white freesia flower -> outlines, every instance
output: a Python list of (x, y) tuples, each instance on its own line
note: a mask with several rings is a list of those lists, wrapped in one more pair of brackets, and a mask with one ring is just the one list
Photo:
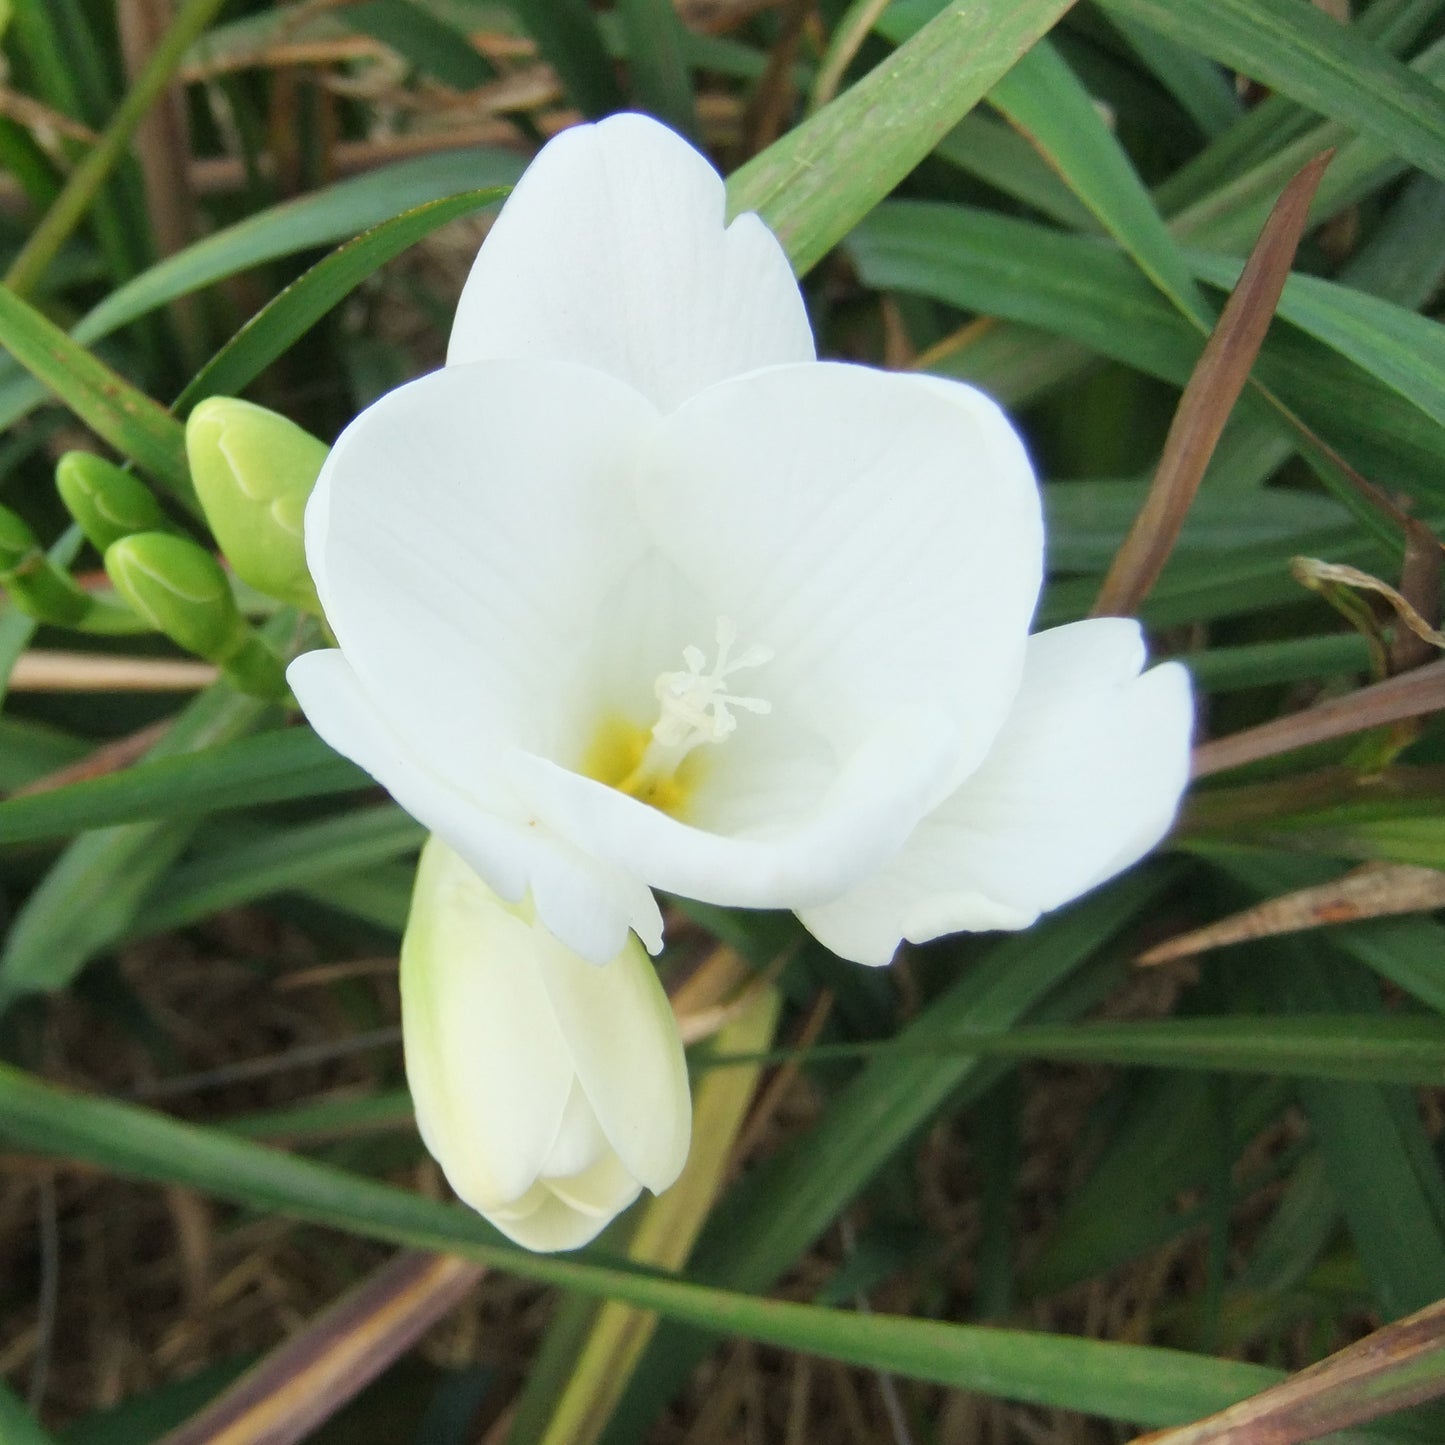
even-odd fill
[(688, 1155), (691, 1121), (686, 1065), (675, 1020), (651, 962), (635, 937), (602, 968), (580, 959), (537, 922), (529, 904), (506, 905), (439, 838), (424, 848), (400, 963), (407, 1077), (421, 1134), (458, 1195), (516, 1242), (535, 1250), (571, 1249), (587, 1243), (646, 1186), (657, 1193), (675, 1181)]
[(458, 307), (447, 366), (380, 399), (341, 435), (318, 482), (305, 519), (308, 562), (340, 649), (300, 657), (289, 678), (313, 726), (455, 849), (506, 901), (526, 900), (558, 939), (598, 964), (615, 957), (631, 928), (656, 952), (662, 933), (654, 888), (721, 905), (792, 909), (840, 955), (881, 963), (899, 941), (959, 928), (1018, 927), (1138, 858), (1167, 828), (1185, 778), (1189, 725), (1188, 679), (1176, 665), (1146, 673), (1136, 627), (1106, 619), (1027, 638), (1042, 573), (1039, 491), (1018, 436), (992, 402), (965, 384), (816, 361), (803, 303), (780, 245), (754, 215), (725, 224), (723, 183), (702, 157), (655, 121), (624, 116), (563, 132), (529, 168), (483, 246)]

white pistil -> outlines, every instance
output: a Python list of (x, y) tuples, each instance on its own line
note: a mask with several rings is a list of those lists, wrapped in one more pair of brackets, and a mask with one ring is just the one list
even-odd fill
[(736, 628), (730, 619), (721, 617), (716, 626), (717, 659), (711, 670), (705, 671), (707, 658), (701, 649), (691, 644), (682, 649), (687, 670), (661, 673), (653, 688), (663, 709), (641, 760), (624, 787), (635, 794), (671, 778), (685, 757), (702, 743), (723, 743), (737, 728), (733, 708), (761, 715), (771, 712), (771, 703), (761, 698), (728, 692), (725, 680), (735, 672), (764, 665), (774, 657), (770, 647), (754, 645), (730, 660), (731, 650), (736, 641)]

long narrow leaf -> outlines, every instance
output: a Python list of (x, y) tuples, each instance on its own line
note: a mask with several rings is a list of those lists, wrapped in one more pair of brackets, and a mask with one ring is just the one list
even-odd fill
[(954, 0), (875, 70), (734, 174), (727, 185), (731, 212), (757, 211), (780, 237), (799, 275), (807, 271), (905, 176), (1069, 7), (1073, 0)]
[(308, 729), (286, 729), (209, 747), (205, 751), (143, 762), (117, 773), (0, 802), (0, 843), (13, 843), (155, 818), (206, 813), (304, 797), (317, 797), (366, 789), (374, 785), (360, 770), (334, 753)]
[(165, 485), (175, 497), (193, 510), (198, 510), (185, 459), (184, 434), (180, 424), (152, 399), (130, 385), (9, 289), (0, 285), (0, 344), (105, 440)]
[(835, 1310), (759, 1298), (578, 1258), (535, 1255), (498, 1243), (495, 1233), (470, 1212), (130, 1106), (60, 1091), (7, 1066), (0, 1066), (0, 1130), (13, 1144), (48, 1156), (79, 1159), (135, 1177), (189, 1185), (244, 1204), (417, 1249), (449, 1253), (532, 1280), (619, 1301), (713, 1330), (968, 1390), (1155, 1425), (1182, 1423), (1275, 1383), (1281, 1374), (1265, 1367), (1160, 1349), (1038, 1333)]
[(1384, 142), (1401, 156), (1432, 175), (1445, 179), (1445, 95), (1384, 51), (1372, 46), (1316, 8), (1286, 0), (1100, 0), (1106, 12), (1134, 20), (1292, 97), (1302, 104)]
[(210, 394), (237, 394), (342, 299), (387, 262), (447, 222), (503, 200), (506, 190), (492, 187), (434, 201), (399, 214), (369, 230), (320, 261), (263, 307), (194, 377), (173, 406), (181, 414)]

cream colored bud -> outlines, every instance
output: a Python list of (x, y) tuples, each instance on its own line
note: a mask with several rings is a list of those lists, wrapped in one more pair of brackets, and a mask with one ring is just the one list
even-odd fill
[(529, 904), (507, 905), (441, 840), (433, 836), (423, 851), (400, 961), (407, 1073), (421, 1135), (459, 1196), (515, 1241), (532, 1250), (572, 1249), (588, 1242), (646, 1188), (659, 1193), (675, 1180), (687, 1157), (692, 1121), (685, 1058), (673, 1014), (646, 952), (634, 935), (616, 958), (601, 967), (589, 963), (557, 941), (536, 919)]

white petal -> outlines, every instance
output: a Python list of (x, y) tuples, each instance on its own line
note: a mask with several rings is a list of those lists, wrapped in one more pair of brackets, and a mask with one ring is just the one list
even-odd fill
[(718, 381), (765, 365), (810, 360), (815, 356), (807, 316), (787, 258), (777, 240), (754, 214), (742, 215), (725, 228), (724, 185), (705, 158), (663, 125), (639, 115), (618, 115), (595, 125), (576, 126), (553, 139), (527, 169), (486, 239), (463, 291), (451, 335), (448, 364), (500, 357), (536, 357), (580, 363), (623, 380), (665, 410)]
[[(651, 962), (633, 939), (611, 963), (599, 968), (584, 961), (539, 930), (536, 949), (540, 977), (548, 993), (557, 1023), (568, 1044), (578, 1079), (601, 1130), (631, 1176), (657, 1193), (675, 1181), (686, 1159), (691, 1132), (691, 1110), (686, 1063), (674, 1016)], [(572, 1186), (554, 1178), (553, 1186), (561, 1193)]]
[(459, 1196), (482, 1213), (514, 1202), (529, 1191), (553, 1147), (574, 1080), (572, 1061), (535, 963), (532, 923), (508, 908), (440, 840), (432, 840), (423, 851), (401, 957), (401, 985), (407, 1074), (421, 1134)]
[(583, 854), (529, 817), (504, 790), (493, 784), (485, 796), (476, 796), (441, 778), (429, 765), (436, 754), (418, 754), (403, 740), (367, 694), (341, 652), (330, 650), (303, 654), (288, 667), (287, 679), (312, 725), (328, 744), (373, 775), (404, 809), (447, 841), (506, 902), (517, 902), (531, 889), (534, 902), (561, 939), (598, 963), (616, 955), (631, 927), (655, 953), (661, 946), (661, 916), (649, 889), (635, 878)]
[(1162, 839), (1172, 821), (1188, 777), (1192, 706), (1189, 678), (1182, 666), (1170, 662), (1139, 675), (1144, 653), (1136, 623), (1122, 619), (1096, 619), (1045, 632), (1031, 639), (1024, 679), (1013, 709), (984, 765), (920, 825), (890, 865), (829, 904), (799, 911), (804, 924), (833, 951), (862, 963), (886, 963), (901, 939), (920, 942), (952, 931), (1023, 927), (1132, 864)]
[(790, 717), (827, 741), (844, 759), (892, 715), (931, 712), (946, 718), (958, 737), (958, 777), (980, 762), (1006, 714), (1021, 672), (1026, 636), (1042, 574), (1042, 526), (1037, 485), (1018, 436), (994, 404), (971, 387), (835, 364), (776, 368), (715, 387), (664, 420), (639, 487), (639, 511), (659, 550), (736, 624), (740, 646), (766, 645), (776, 657), (765, 669), (740, 674), (740, 690), (768, 697), (774, 712), (755, 726)]
[[(747, 823), (760, 823), (756, 830), (727, 835), (680, 821), (613, 789), (521, 751), (512, 755), (510, 775), (538, 818), (552, 831), (630, 875), (646, 878), (654, 888), (725, 906), (791, 908), (824, 901), (880, 865), (901, 846), (935, 794), (932, 780), (945, 772), (955, 752), (955, 733), (934, 715), (888, 719), (840, 765), (833, 763), (826, 787), (803, 790), (801, 798), (782, 785), (770, 792), (767, 778), (747, 777), (735, 800)], [(758, 815), (771, 797), (799, 811), (759, 821)]]
[(551, 754), (584, 746), (566, 730), (579, 726), (577, 702), (595, 607), (646, 551), (630, 495), (630, 480), (656, 412), (619, 382), (575, 366), (522, 361), (447, 368), (388, 393), (343, 431), (328, 459), (306, 515), (307, 556), (329, 623), (367, 693), (384, 708), (396, 731), (454, 781), (464, 782), (484, 776), (497, 747), (520, 742)]
[(524, 1198), (506, 1209), (487, 1212), (486, 1218), (503, 1233), (527, 1249), (542, 1252), (576, 1249), (590, 1242), (618, 1214), (637, 1198), (641, 1187), (622, 1171), (616, 1160), (609, 1156), (585, 1175), (569, 1182), (569, 1197), (561, 1197), (552, 1183), (540, 1182)]

